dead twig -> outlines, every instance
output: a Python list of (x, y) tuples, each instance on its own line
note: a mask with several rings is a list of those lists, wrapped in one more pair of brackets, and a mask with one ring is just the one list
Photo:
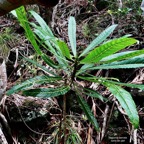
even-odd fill
[(137, 144), (137, 130), (136, 128), (133, 132), (133, 138), (134, 144)]
[(109, 109), (109, 106), (107, 104), (104, 112), (104, 117), (103, 124), (101, 132), (101, 142), (104, 137), (106, 130), (107, 121)]
[(3, 133), (1, 126), (0, 127), (0, 143), (3, 144), (8, 144), (7, 140), (6, 139), (4, 134)]

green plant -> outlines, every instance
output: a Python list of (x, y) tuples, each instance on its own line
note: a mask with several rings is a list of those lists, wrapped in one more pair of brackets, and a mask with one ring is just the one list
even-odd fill
[[(93, 82), (97, 84), (105, 86), (116, 98), (119, 102), (129, 118), (131, 123), (135, 129), (139, 127), (139, 118), (136, 106), (129, 92), (122, 87), (130, 87), (139, 89), (144, 90), (144, 85), (139, 85), (127, 83), (120, 83), (117, 79), (105, 77), (97, 77), (91, 74), (91, 71), (102, 69), (112, 69), (129, 68), (133, 68), (144, 67), (144, 50), (129, 51), (123, 52), (118, 52), (121, 50), (136, 43), (136, 40), (127, 36), (111, 40), (106, 42), (107, 37), (113, 32), (117, 25), (113, 25), (109, 27), (105, 30), (95, 39), (91, 43), (87, 48), (80, 53), (78, 53), (76, 43), (76, 23), (74, 17), (69, 17), (68, 28), (68, 33), (70, 44), (71, 52), (68, 46), (65, 42), (55, 37), (50, 29), (47, 25), (39, 15), (33, 11), (30, 12), (36, 20), (38, 24), (32, 23), (29, 25), (24, 8), (22, 7), (17, 10), (17, 16), (19, 20), (21, 25), (24, 29), (27, 37), (33, 46), (35, 50), (40, 56), (44, 61), (52, 70), (50, 70), (32, 59), (24, 58), (27, 61), (41, 68), (47, 74), (39, 76), (29, 79), (24, 82), (17, 85), (13, 87), (7, 91), (7, 95), (10, 95), (19, 91), (23, 91), (23, 94), (27, 96), (34, 96), (44, 98), (54, 97), (59, 96), (63, 97), (63, 119), (62, 117), (64, 144), (66, 141), (67, 136), (66, 126), (65, 126), (67, 117), (66, 116), (66, 101), (69, 96), (69, 92), (74, 92), (73, 96), (78, 102), (85, 113), (88, 119), (93, 125), (96, 130), (99, 131), (99, 125), (92, 112), (84, 97), (88, 96), (100, 99), (101, 101), (105, 101), (105, 98), (93, 89), (82, 86), (80, 82)], [(40, 48), (37, 42), (45, 48), (49, 52), (56, 58), (53, 61), (50, 56), (46, 55)], [(37, 86), (44, 84), (54, 85), (54, 88), (35, 88), (35, 83)], [(31, 30), (30, 25), (34, 28), (34, 32)], [(60, 134), (59, 139), (62, 138)]]
[[(0, 53), (0, 57), (4, 57), (2, 58), (7, 59), (9, 55), (10, 49), (10, 45), (14, 45), (11, 43), (15, 42), (12, 40), (16, 40), (16, 37), (12, 32), (12, 29), (10, 28), (6, 28), (5, 30), (1, 32), (0, 39), (0, 46), (1, 44)], [(10, 35), (11, 32), (12, 34)]]
[(126, 1), (122, 1), (122, 3), (121, 3), (114, 1), (109, 2), (109, 9), (115, 17), (117, 17), (121, 19), (121, 18), (125, 18), (128, 14), (131, 14), (136, 20), (137, 18), (135, 17), (139, 17), (141, 14), (141, 8), (140, 10), (141, 1), (137, 0), (133, 1), (128, 0)]

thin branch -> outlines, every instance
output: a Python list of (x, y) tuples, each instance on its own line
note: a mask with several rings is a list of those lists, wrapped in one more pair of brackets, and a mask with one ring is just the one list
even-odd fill
[(134, 144), (137, 144), (137, 130), (136, 128), (133, 132), (133, 138)]
[(104, 114), (104, 117), (102, 129), (101, 134), (101, 142), (104, 137), (106, 131), (106, 127), (108, 115), (109, 107), (107, 104), (106, 106)]
[(4, 134), (3, 134), (1, 126), (0, 127), (0, 143), (3, 144), (8, 144), (7, 140), (6, 139)]
[(64, 144), (66, 144), (66, 101), (67, 95), (66, 93), (63, 97), (63, 124), (64, 138)]

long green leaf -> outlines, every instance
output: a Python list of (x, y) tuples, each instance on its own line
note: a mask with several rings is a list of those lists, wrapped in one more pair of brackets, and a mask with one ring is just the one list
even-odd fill
[(31, 96), (43, 98), (53, 97), (61, 95), (63, 95), (69, 91), (70, 89), (70, 87), (66, 86), (62, 86), (64, 87), (52, 88), (46, 88), (32, 89), (23, 91), (23, 94), (27, 96)]
[(86, 55), (87, 54), (97, 46), (105, 40), (106, 40), (106, 39), (114, 30), (117, 26), (118, 25), (113, 25), (109, 27), (104, 30), (97, 38), (93, 40), (89, 46), (84, 50), (80, 56), (80, 57)]
[(92, 67), (94, 67), (94, 64), (84, 64), (81, 68), (80, 70), (86, 70), (87, 68), (87, 70)]
[(114, 62), (109, 64), (105, 64), (94, 67), (89, 68), (89, 70), (100, 69), (113, 69), (128, 68), (137, 68), (144, 67), (144, 57), (135, 57), (137, 58), (133, 58), (126, 60), (125, 60), (118, 62)]
[(108, 56), (103, 58), (101, 61), (102, 63), (106, 63), (107, 61), (111, 61), (111, 60), (121, 56), (123, 56), (127, 54), (129, 54), (133, 52), (136, 52), (134, 51), (122, 51), (124, 52), (119, 52)]
[(118, 38), (120, 39), (116, 39), (111, 41), (104, 44), (99, 47), (98, 47), (92, 51), (82, 60), (81, 59), (81, 63), (96, 63), (98, 62), (103, 58), (115, 53), (137, 42), (135, 39), (131, 38)]
[[(45, 45), (41, 45), (45, 48), (46, 48), (46, 50), (50, 51), (56, 58), (57, 62), (58, 60), (59, 66), (66, 67), (63, 69), (67, 69), (69, 66), (67, 61), (65, 57), (64, 55), (63, 57), (62, 51), (61, 51), (57, 42), (58, 41), (57, 38), (46, 35), (48, 34), (38, 26), (34, 25), (36, 24), (31, 23), (31, 25), (35, 27), (35, 30), (34, 30), (37, 36), (41, 39), (41, 41), (40, 41), (38, 40), (40, 42), (40, 44), (42, 40), (42, 44), (43, 43), (45, 43)], [(41, 55), (42, 57), (42, 54)]]
[(103, 60), (102, 63), (109, 63), (122, 60), (127, 59), (128, 59), (138, 56), (144, 56), (144, 50), (138, 50), (134, 51), (129, 51), (129, 53), (125, 53), (124, 55), (121, 55), (109, 60), (104, 62)]
[(105, 81), (109, 83), (114, 84), (121, 86), (125, 86), (128, 87), (135, 88), (139, 89), (144, 90), (144, 84), (138, 84), (126, 83), (118, 82), (110, 80), (102, 79)]
[(90, 69), (90, 68), (94, 67), (94, 64), (85, 64), (76, 72), (76, 76), (78, 76), (80, 74), (84, 73), (85, 71)]
[(97, 83), (101, 84), (105, 82), (107, 82), (111, 84), (115, 84), (120, 86), (124, 86), (133, 88), (137, 88), (143, 90), (144, 90), (144, 85), (142, 84), (138, 84), (124, 83), (115, 81), (109, 80), (106, 78), (100, 77), (90, 76), (92, 77), (88, 77), (84, 76), (86, 77), (82, 76), (78, 76), (79, 79), (86, 80), (88, 81)]
[(48, 73), (49, 74), (54, 75), (52, 76), (57, 76), (55, 73), (49, 70), (48, 69), (37, 62), (31, 59), (24, 57), (25, 60), (40, 68), (42, 68), (40, 69)]
[(129, 68), (127, 69), (133, 68), (137, 68), (144, 67), (144, 63), (142, 64), (128, 64), (114, 65), (105, 65), (107, 66), (103, 65), (91, 68), (89, 70), (103, 69), (125, 69)]
[[(90, 70), (106, 69), (122, 69), (133, 68), (137, 68), (144, 67), (144, 55), (142, 55), (129, 59), (125, 60), (111, 63), (107, 64), (103, 64), (96, 66), (93, 65), (95, 64), (87, 64), (83, 65), (79, 71), (77, 72), (77, 76), (78, 75), (85, 72), (85, 71)], [(106, 61), (105, 63), (107, 63)]]
[(88, 119), (93, 125), (98, 132), (99, 130), (99, 126), (96, 119), (95, 118), (88, 105), (84, 99), (80, 96), (77, 96), (78, 101), (81, 106), (82, 109), (85, 113)]
[[(42, 40), (45, 40), (46, 36), (48, 36), (49, 36), (47, 41), (45, 42), (47, 43), (49, 48), (52, 48), (50, 49), (52, 53), (56, 56), (57, 60), (62, 67), (64, 67), (65, 70), (69, 69), (68, 68), (68, 64), (66, 60), (63, 57), (62, 58), (60, 54), (61, 52), (59, 48), (56, 44), (57, 44), (56, 39), (56, 37), (55, 39), (52, 33), (52, 35), (47, 33), (47, 35), (46, 34), (44, 30), (41, 33), (41, 28), (36, 30), (39, 31), (40, 36), (42, 36)], [(22, 25), (26, 32), (26, 34), (29, 40), (32, 44), (34, 48), (39, 55), (42, 55), (42, 51), (40, 49), (36, 41), (35, 36), (30, 27), (28, 23), (28, 21), (26, 16), (27, 15), (22, 13), (25, 12), (24, 9), (18, 9), (17, 11), (19, 19)], [(40, 18), (40, 22), (39, 21), (40, 26), (44, 29), (46, 26), (46, 25)], [(52, 43), (53, 42), (52, 44), (56, 46), (57, 49), (56, 50), (54, 49), (49, 41), (50, 38)], [(37, 14), (34, 14), (36, 19), (39, 19), (39, 16), (38, 18)], [(48, 33), (51, 33), (48, 29), (46, 30), (50, 32)], [(31, 12), (34, 13), (36, 12)]]
[(69, 59), (71, 59), (70, 52), (68, 47), (66, 43), (62, 41), (58, 41), (58, 44), (61, 51), (63, 55)]
[(40, 30), (38, 29), (34, 29), (35, 34), (37, 35), (40, 40), (39, 41), (39, 42), (42, 46), (43, 42), (47, 47), (43, 47), (45, 48), (53, 54), (55, 54), (56, 53), (57, 54), (54, 48), (53, 47), (50, 42), (51, 37), (50, 37), (45, 34)]
[(69, 21), (68, 26), (68, 34), (71, 46), (73, 54), (76, 58), (77, 54), (76, 47), (76, 22), (74, 17), (70, 17), (68, 23)]
[(44, 44), (48, 47), (43, 47), (45, 48), (53, 54), (55, 54), (56, 56), (57, 52), (56, 51), (52, 45), (50, 41), (53, 39), (57, 39), (53, 36), (48, 35), (46, 31), (44, 30), (39, 26), (38, 26), (34, 23), (30, 23), (34, 28), (35, 35), (36, 34), (39, 38), (40, 39), (39, 42), (41, 44), (45, 43)]
[(43, 76), (36, 76), (36, 77), (29, 79), (17, 85), (12, 87), (11, 89), (7, 91), (7, 95), (11, 95), (12, 94), (23, 90), (28, 88), (32, 86), (39, 85), (45, 83), (49, 83), (54, 81), (61, 80), (61, 78), (59, 77)]
[(127, 114), (130, 120), (130, 121), (136, 130), (137, 127), (138, 129), (139, 123), (139, 118), (135, 103), (134, 102), (129, 92), (128, 92), (122, 88), (116, 85), (111, 84), (107, 83), (104, 83), (104, 84), (115, 97), (116, 97), (120, 104)]
[(34, 11), (30, 11), (30, 12), (39, 24), (43, 30), (44, 30), (48, 33), (47, 34), (53, 37), (54, 36), (51, 30), (44, 20), (35, 12)]
[(47, 63), (50, 67), (54, 68), (58, 68), (57, 64), (54, 63), (47, 55), (43, 53), (44, 54), (41, 54), (42, 59), (46, 62), (46, 65)]
[(40, 54), (42, 53), (35, 39), (34, 33), (32, 31), (28, 23), (28, 20), (26, 16), (25, 8), (23, 6), (17, 9), (16, 10), (17, 17), (21, 25), (24, 29), (26, 33), (26, 35), (29, 41), (30, 41), (34, 48), (37, 53)]
[(94, 90), (92, 89), (85, 88), (84, 91), (85, 89), (85, 94), (92, 97), (100, 99), (102, 101), (106, 100), (106, 98), (105, 98), (100, 94)]
[[(65, 57), (62, 57), (61, 52), (57, 44), (57, 38), (53, 36), (53, 35), (50, 29), (44, 21), (44, 19), (43, 21), (41, 17), (40, 20), (39, 22), (39, 18), (39, 15), (34, 12), (32, 12), (37, 20), (38, 20), (40, 25), (41, 26), (37, 26), (37, 25), (33, 23), (29, 23), (35, 28), (34, 31), (39, 38), (41, 39), (40, 44), (42, 40), (42, 43), (46, 43), (44, 44), (48, 47), (45, 47), (43, 44), (43, 47), (47, 49), (49, 51), (55, 56), (57, 60), (60, 65), (66, 65), (64, 66), (68, 65), (65, 59)], [(41, 55), (46, 61), (46, 56), (43, 57), (43, 55)]]

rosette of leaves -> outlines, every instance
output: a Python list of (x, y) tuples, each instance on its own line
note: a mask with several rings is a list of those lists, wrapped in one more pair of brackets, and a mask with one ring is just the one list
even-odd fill
[[(113, 25), (107, 28), (96, 38), (91, 42), (89, 46), (79, 53), (77, 50), (76, 33), (76, 22), (74, 17), (70, 17), (68, 21), (68, 33), (70, 45), (70, 48), (64, 41), (60, 40), (54, 36), (51, 30), (41, 17), (33, 11), (30, 12), (37, 22), (38, 23), (29, 23), (27, 19), (26, 14), (23, 8), (17, 10), (17, 16), (26, 33), (26, 36), (33, 46), (36, 52), (43, 60), (46, 64), (54, 70), (49, 70), (35, 61), (31, 59), (25, 58), (25, 60), (39, 67), (44, 71), (48, 73), (47, 75), (37, 76), (15, 86), (8, 90), (6, 94), (10, 95), (19, 91), (22, 91), (24, 95), (45, 98), (67, 95), (70, 90), (74, 91), (76, 95), (74, 98), (76, 98), (87, 117), (90, 122), (92, 123), (96, 130), (99, 130), (99, 125), (90, 108), (83, 96), (89, 96), (100, 99), (102, 101), (104, 100), (103, 96), (96, 91), (92, 89), (84, 87), (79, 84), (80, 81), (84, 81), (93, 82), (105, 86), (113, 95), (119, 102), (121, 106), (125, 111), (130, 121), (134, 128), (138, 128), (139, 124), (139, 118), (135, 103), (132, 98), (131, 94), (122, 87), (124, 86), (144, 90), (144, 85), (139, 85), (127, 83), (122, 83), (117, 81), (113, 78), (103, 77), (97, 77), (89, 73), (94, 70), (109, 69), (134, 68), (144, 67), (144, 50), (140, 50), (120, 52), (123, 49), (136, 43), (138, 41), (133, 38), (126, 36), (106, 41), (107, 37), (113, 32), (117, 25)], [(55, 85), (55, 88), (34, 88), (35, 83), (40, 85), (45, 83), (50, 85), (51, 84)], [(49, 56), (41, 50), (39, 45), (40, 44), (55, 57), (55, 61)], [(33, 32), (30, 26), (30, 24), (34, 28)], [(39, 44), (37, 42), (39, 40)]]

